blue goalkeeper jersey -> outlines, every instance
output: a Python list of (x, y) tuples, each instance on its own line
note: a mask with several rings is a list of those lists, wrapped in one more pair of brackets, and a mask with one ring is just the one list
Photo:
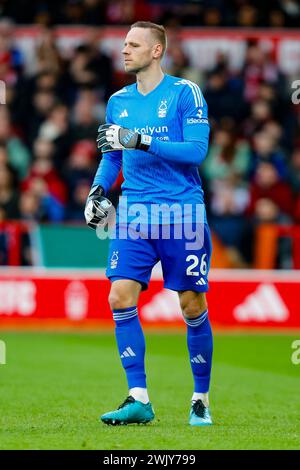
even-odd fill
[[(143, 95), (138, 91), (136, 83), (125, 87), (111, 96), (108, 103), (106, 119), (107, 123), (116, 124), (153, 137), (149, 151), (132, 150), (114, 151), (104, 154), (93, 184), (100, 184), (107, 192), (113, 183), (122, 165), (124, 180), (122, 187), (122, 195), (127, 197), (126, 205), (143, 204), (149, 207), (153, 204), (167, 204), (169, 207), (174, 204), (187, 208), (185, 213), (191, 212), (194, 219), (196, 205), (202, 208), (203, 217), (206, 222), (202, 187), (198, 169), (207, 152), (209, 136), (209, 127), (206, 102), (198, 85), (188, 80), (178, 78), (166, 74), (160, 83), (148, 95)], [(174, 217), (171, 222), (175, 221)]]

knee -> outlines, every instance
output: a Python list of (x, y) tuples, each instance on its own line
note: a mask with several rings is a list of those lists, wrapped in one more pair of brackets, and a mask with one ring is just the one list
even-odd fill
[(109, 298), (108, 299), (111, 310), (115, 310), (132, 307), (136, 304), (136, 300), (134, 298), (131, 294), (127, 292), (123, 292), (122, 290), (114, 290), (109, 294)]
[(199, 302), (199, 298), (193, 298), (195, 299), (190, 299), (186, 301), (184, 301), (184, 300), (180, 302), (183, 316), (188, 319), (192, 319), (198, 317), (202, 314), (207, 310), (207, 303), (205, 299), (201, 299)]

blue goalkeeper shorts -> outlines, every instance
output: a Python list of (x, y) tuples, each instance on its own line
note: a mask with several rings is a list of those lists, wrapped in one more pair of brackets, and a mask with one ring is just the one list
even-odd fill
[(208, 281), (207, 277), (209, 272), (212, 246), (209, 228), (207, 224), (194, 224), (187, 234), (179, 225), (160, 225), (152, 226), (145, 230), (131, 232), (128, 226), (121, 227), (117, 225), (114, 238), (110, 240), (110, 245), (106, 275), (112, 281), (119, 279), (130, 279), (141, 283), (143, 291), (147, 289), (153, 267), (161, 260), (164, 283), (164, 287), (176, 291), (184, 291), (188, 290), (205, 293), (208, 289)]

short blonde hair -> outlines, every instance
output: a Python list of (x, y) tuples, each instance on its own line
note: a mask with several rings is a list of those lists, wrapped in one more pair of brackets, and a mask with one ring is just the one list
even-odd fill
[(165, 28), (161, 25), (146, 21), (139, 21), (131, 25), (130, 29), (137, 27), (138, 28), (150, 29), (151, 31), (156, 37), (159, 42), (162, 46), (162, 56), (164, 55), (167, 45), (167, 40)]

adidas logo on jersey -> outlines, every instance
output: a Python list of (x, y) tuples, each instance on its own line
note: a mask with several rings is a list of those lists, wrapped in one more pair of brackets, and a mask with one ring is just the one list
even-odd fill
[(135, 357), (136, 355), (133, 350), (129, 347), (127, 347), (123, 352), (120, 357), (122, 358), (120, 359), (127, 357)]
[(121, 118), (128, 117), (128, 113), (126, 109), (124, 109), (119, 116)]
[(261, 284), (256, 289), (256, 290), (245, 298), (244, 302), (239, 305), (234, 309), (233, 314), (236, 319), (242, 322), (253, 321), (263, 322), (270, 321), (283, 322), (288, 318), (289, 312), (279, 293), (273, 284)]
[(202, 276), (196, 283), (196, 285), (206, 285), (206, 282)]
[(192, 361), (190, 362), (195, 363), (204, 363), (202, 364), (206, 363), (206, 362), (202, 355), (200, 354), (199, 354), (190, 360)]

